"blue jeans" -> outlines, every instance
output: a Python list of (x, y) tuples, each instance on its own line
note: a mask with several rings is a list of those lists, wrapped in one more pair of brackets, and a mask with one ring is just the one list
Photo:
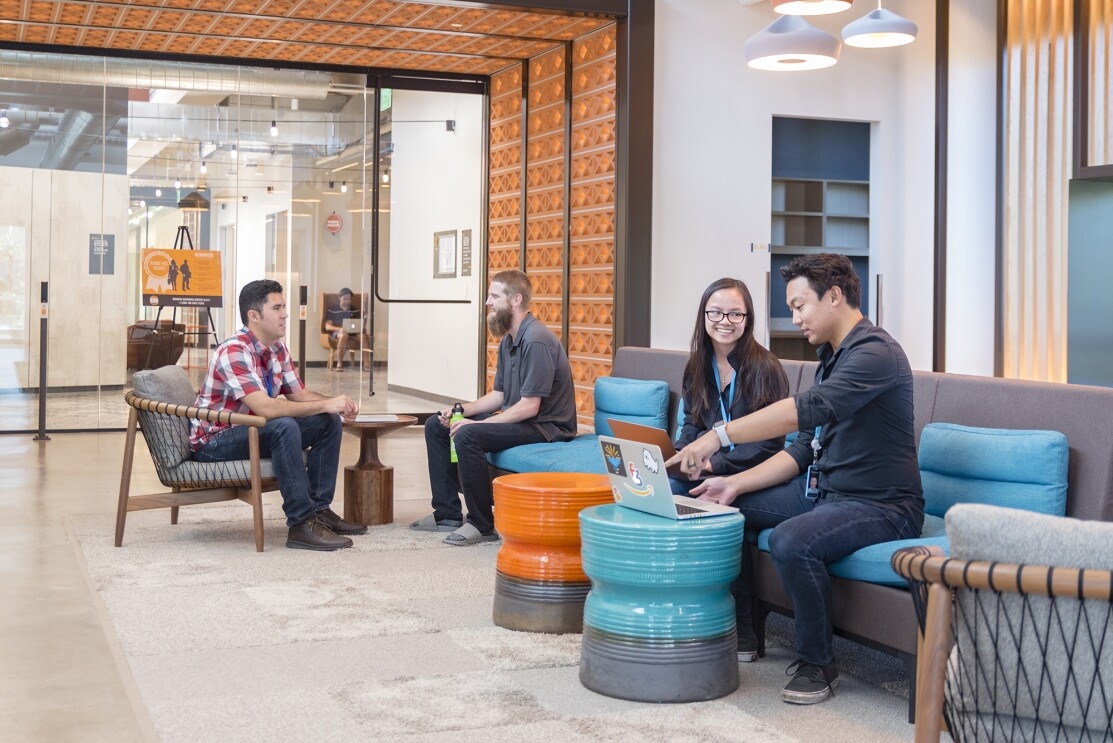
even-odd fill
[[(822, 666), (832, 662), (832, 597), (827, 565), (869, 545), (919, 536), (921, 527), (903, 513), (865, 501), (831, 495), (812, 501), (804, 496), (804, 478), (800, 477), (780, 485), (740, 496), (734, 502), (746, 518), (745, 528), (748, 538), (767, 528), (773, 528), (769, 542), (771, 556), (781, 581), (794, 607), (795, 647), (797, 658)], [(740, 617), (749, 609), (752, 579), (747, 549), (743, 549), (742, 572), (736, 584), (736, 601), (747, 605), (738, 609)]]
[[(300, 418), (282, 417), (269, 420), (259, 431), (260, 457), (271, 459), (275, 475), (283, 500), (283, 507), (289, 528), (303, 523), (331, 505), (334, 495), (343, 426), (338, 415), (322, 413)], [(218, 434), (192, 455), (194, 460), (204, 462), (244, 460), (249, 459), (248, 426), (233, 426)], [(310, 448), (307, 465), (303, 467), (302, 450)]]
[(447, 519), (463, 520), (459, 495), (462, 490), (468, 513), (468, 521), (484, 535), (494, 532), (493, 509), (493, 495), (486, 453), (501, 451), (519, 445), (546, 442), (546, 437), (531, 423), (490, 423), (467, 425), (460, 429), (454, 438), (458, 462), (450, 462), (449, 430), (436, 415), (427, 418), (425, 430), (432, 501), (435, 517), (439, 521)]

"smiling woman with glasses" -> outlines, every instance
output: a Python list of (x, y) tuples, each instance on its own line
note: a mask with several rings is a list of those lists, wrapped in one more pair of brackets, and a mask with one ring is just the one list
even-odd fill
[(714, 323), (721, 322), (726, 317), (729, 322), (733, 324), (740, 324), (746, 320), (749, 313), (737, 311), (725, 313), (717, 309), (713, 309), (704, 311), (704, 314), (708, 320)]
[[(787, 378), (777, 358), (754, 339), (752, 318), (754, 310), (752, 298), (744, 281), (724, 277), (708, 286), (700, 300), (691, 343), (691, 354), (683, 376), (683, 401), (684, 413), (676, 444), (681, 448), (715, 427), (786, 397), (788, 393)], [(736, 474), (758, 464), (784, 447), (783, 437), (758, 443), (724, 447), (710, 459), (709, 468), (702, 477)], [(672, 480), (673, 492), (685, 495), (704, 478), (692, 480), (685, 477)]]

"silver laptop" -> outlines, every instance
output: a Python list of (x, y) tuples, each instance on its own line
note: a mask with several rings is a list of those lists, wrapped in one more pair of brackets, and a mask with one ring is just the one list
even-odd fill
[(361, 331), (361, 322), (359, 318), (347, 318), (343, 320), (343, 326), (344, 332), (351, 334), (358, 333)]
[(661, 450), (657, 445), (599, 435), (599, 441), (606, 471), (611, 485), (615, 502), (622, 506), (671, 519), (685, 519), (723, 515), (737, 513), (739, 509), (672, 494)]

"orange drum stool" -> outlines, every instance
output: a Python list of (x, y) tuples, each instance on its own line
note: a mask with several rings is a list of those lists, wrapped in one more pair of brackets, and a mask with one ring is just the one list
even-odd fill
[(539, 472), (513, 474), (497, 477), (493, 483), (495, 527), (503, 541), (497, 557), (493, 618), (494, 624), (513, 630), (554, 633), (577, 633), (582, 631), (584, 602), (591, 585), (582, 568), (578, 512), (587, 507), (614, 502), (607, 476), (579, 473)]

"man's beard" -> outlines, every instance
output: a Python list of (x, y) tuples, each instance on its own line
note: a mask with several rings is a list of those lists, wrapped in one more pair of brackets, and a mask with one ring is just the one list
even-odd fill
[(487, 323), (490, 331), (494, 337), (500, 338), (506, 335), (510, 330), (513, 320), (513, 316), (510, 308), (494, 308), (487, 316)]

